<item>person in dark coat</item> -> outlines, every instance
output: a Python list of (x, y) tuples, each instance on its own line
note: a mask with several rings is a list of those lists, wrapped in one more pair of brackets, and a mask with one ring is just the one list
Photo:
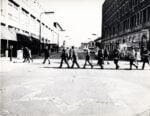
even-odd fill
[(142, 70), (144, 70), (145, 64), (146, 63), (148, 63), (150, 65), (149, 59), (150, 55), (150, 53), (145, 47), (142, 54), (142, 62), (143, 60)]
[(68, 60), (72, 60), (72, 49), (70, 47), (69, 52), (69, 56)]
[(62, 68), (62, 67), (64, 60), (67, 65), (69, 69), (70, 68), (69, 64), (67, 60), (67, 54), (65, 49), (64, 47), (62, 51), (61, 58), (60, 67), (58, 68)]
[(93, 66), (91, 62), (90, 61), (90, 54), (88, 50), (86, 50), (85, 57), (85, 63), (83, 67), (84, 68), (86, 68), (86, 63), (88, 62), (92, 69), (93, 67)]
[(120, 65), (119, 67), (118, 62), (120, 57), (120, 53), (119, 46), (116, 46), (116, 47), (113, 52), (114, 62), (115, 66), (116, 64), (116, 69), (119, 69)]
[(104, 68), (103, 63), (104, 65), (104, 52), (102, 48), (101, 47), (98, 51), (98, 63), (97, 63), (101, 68), (102, 70)]
[(24, 61), (22, 62), (24, 62), (28, 61), (30, 64), (30, 59), (29, 61), (30, 56), (28, 47), (24, 47), (26, 48), (23, 48), (23, 53)]
[(129, 52), (129, 58), (130, 66), (130, 70), (132, 70), (132, 66), (135, 66), (137, 70), (138, 68), (138, 66), (134, 63), (136, 59), (136, 53), (133, 47), (132, 47), (130, 51)]
[(104, 48), (104, 59), (107, 60), (107, 64), (109, 64), (109, 60), (108, 62), (109, 58), (109, 52), (107, 48)]
[(50, 55), (49, 50), (47, 45), (44, 51), (44, 59), (43, 63), (44, 65), (47, 59), (49, 64), (50, 64), (50, 58), (49, 60)]
[(72, 64), (71, 68), (74, 68), (74, 64), (76, 64), (79, 69), (80, 67), (77, 61), (78, 57), (76, 51), (74, 50), (74, 46), (72, 46)]
[(29, 56), (29, 61), (30, 63), (30, 59), (33, 63), (32, 53), (31, 55), (31, 51), (27, 46), (26, 50), (27, 49)]

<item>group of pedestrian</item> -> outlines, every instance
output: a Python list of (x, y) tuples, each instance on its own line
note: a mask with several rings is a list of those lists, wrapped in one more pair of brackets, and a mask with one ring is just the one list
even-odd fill
[[(108, 61), (107, 62), (107, 64), (109, 64), (108, 59), (109, 61), (109, 52), (105, 47), (104, 50), (101, 46), (98, 50), (97, 57), (97, 61), (98, 59), (97, 65), (98, 65), (102, 68), (100, 69), (104, 69), (104, 60)], [(119, 48), (117, 45), (113, 52), (113, 57), (114, 63), (116, 67), (116, 69), (120, 69), (118, 68), (120, 67), (118, 63), (120, 57), (120, 53)]]
[[(116, 70), (120, 68), (119, 64), (120, 56), (121, 52), (120, 51), (119, 46), (115, 46), (117, 47), (113, 50), (113, 58), (111, 59), (109, 57), (109, 51), (105, 48), (99, 47), (96, 55), (97, 61), (97, 65), (100, 66), (101, 69), (104, 69), (104, 61), (107, 61), (107, 64), (109, 64), (108, 59), (112, 60), (113, 59), (115, 66), (115, 68)], [(143, 48), (143, 51), (141, 55), (141, 59), (138, 59), (140, 56), (139, 52), (136, 51), (134, 47), (130, 47), (132, 48), (128, 51), (128, 58), (130, 67), (129, 68), (131, 71), (133, 66), (137, 69), (138, 69), (138, 61), (140, 60), (143, 62), (142, 67), (142, 71), (144, 68), (146, 63), (150, 65), (150, 52), (145, 48)], [(61, 60), (59, 68), (62, 68), (64, 62), (65, 62), (68, 68), (74, 68), (74, 64), (75, 66), (76, 64), (77, 68), (80, 68), (80, 66), (78, 62), (78, 56), (77, 51), (76, 51), (74, 46), (73, 45), (70, 49), (68, 48), (66, 49), (63, 47), (61, 55)], [(33, 63), (33, 60), (31, 55), (31, 51), (28, 47), (24, 47), (23, 50), (23, 55), (24, 61), (22, 62), (26, 62), (30, 63), (31, 60)], [(91, 57), (90, 50), (86, 49), (85, 52), (85, 62), (83, 66), (83, 68), (86, 68), (87, 64), (87, 63), (91, 66), (91, 70), (94, 66), (91, 61)], [(44, 50), (44, 59), (43, 63), (44, 65), (47, 59), (48, 63), (49, 65), (50, 63), (50, 52), (48, 48), (48, 46), (46, 46), (46, 48)], [(69, 63), (70, 59), (72, 61), (72, 65), (70, 67)]]
[[(75, 50), (73, 45), (72, 48), (68, 51), (70, 52), (66, 52), (69, 50), (67, 49), (66, 51), (64, 47), (62, 51), (61, 58), (60, 67), (58, 68), (62, 68), (63, 62), (65, 62), (67, 64), (68, 68), (72, 68), (74, 68), (74, 64), (76, 64), (79, 69), (80, 67), (77, 60), (78, 60), (78, 56), (76, 51)], [(100, 48), (98, 50), (97, 57), (97, 61), (98, 59), (97, 65), (101, 67), (101, 69), (104, 69), (104, 60), (107, 60), (107, 64), (109, 64), (108, 60), (109, 56), (108, 50), (105, 48), (106, 49)], [(83, 68), (86, 68), (87, 62), (91, 67), (92, 69), (94, 66), (90, 61), (91, 58), (89, 50), (87, 50), (89, 49), (85, 50), (85, 62)], [(114, 50), (114, 62), (116, 66), (116, 69), (119, 69), (118, 60), (119, 62), (119, 47), (115, 47), (117, 48)], [(68, 64), (68, 60), (72, 59), (70, 60), (72, 60), (72, 66), (70, 67), (69, 62)], [(68, 57), (69, 55), (69, 59)]]
[(130, 70), (132, 70), (132, 66), (134, 66), (137, 70), (138, 68), (138, 62), (141, 61), (143, 62), (142, 66), (142, 70), (144, 70), (145, 66), (145, 62), (146, 63), (150, 66), (150, 53), (144, 46), (143, 51), (140, 56), (140, 52), (137, 52), (137, 49), (136, 51), (134, 47), (131, 47), (131, 49), (128, 53), (130, 65)]
[[(65, 62), (67, 64), (68, 68), (73, 68), (74, 68), (75, 63), (79, 69), (80, 67), (77, 60), (78, 60), (78, 56), (76, 51), (73, 45), (72, 47), (69, 51), (67, 48), (67, 51), (64, 47), (62, 50), (61, 58), (60, 67), (58, 68), (62, 68), (63, 62)], [(70, 66), (68, 62), (70, 60), (72, 60), (72, 64), (71, 67)]]
[[(75, 63), (79, 69), (80, 67), (77, 60), (77, 53), (74, 49), (74, 47), (71, 48), (73, 49), (67, 50), (69, 49), (65, 50), (65, 48), (63, 48), (61, 57), (61, 61), (59, 69), (60, 68), (62, 68), (63, 61), (64, 62), (67, 64), (68, 68), (69, 68), (73, 68)], [(107, 61), (107, 64), (109, 64), (108, 59), (109, 61), (109, 51), (105, 48), (99, 47), (98, 51), (97, 52), (97, 65), (100, 66), (101, 69), (104, 69), (104, 61)], [(133, 66), (137, 69), (138, 69), (138, 59), (139, 61), (138, 56), (139, 58), (138, 54), (139, 54), (135, 49), (134, 47), (131, 47), (131, 50), (128, 51), (128, 57), (130, 67), (129, 68), (131, 71)], [(111, 60), (113, 59), (115, 66), (115, 68), (116, 70), (120, 68), (119, 63), (120, 59), (120, 55), (121, 53), (119, 47), (120, 46), (116, 46), (114, 50), (113, 51), (113, 56), (112, 54), (113, 58)], [(145, 63), (148, 63), (150, 65), (149, 59), (150, 55), (150, 53), (145, 47), (142, 54), (142, 63), (143, 61), (142, 70), (143, 70), (145, 66)], [(83, 66), (83, 68), (86, 68), (87, 62), (91, 67), (92, 69), (94, 66), (90, 61), (91, 58), (89, 50), (86, 50), (85, 53), (85, 62)], [(72, 66), (70, 67), (70, 66), (68, 62), (68, 60), (72, 59), (70, 60), (72, 60)]]

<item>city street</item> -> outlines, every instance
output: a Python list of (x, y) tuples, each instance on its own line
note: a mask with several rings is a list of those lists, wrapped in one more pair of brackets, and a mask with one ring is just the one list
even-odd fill
[[(65, 63), (62, 69), (56, 68), (59, 67), (60, 59), (56, 60), (52, 59), (50, 65), (46, 64), (42, 64), (43, 59), (35, 59), (33, 63), (23, 63), (20, 61), (15, 59), (11, 62), (7, 59), (2, 58), (0, 62), (1, 67), (0, 72), (0, 105), (0, 116), (150, 116), (150, 71), (146, 65), (145, 70), (128, 70), (129, 67), (128, 62), (119, 62), (121, 68), (115, 71), (113, 62), (111, 61), (109, 65), (105, 64), (106, 69), (102, 70), (97, 66), (94, 67), (94, 69), (90, 69), (90, 66), (87, 66), (87, 69), (67, 69)], [(82, 68), (85, 60), (81, 60), (79, 63)], [(96, 64), (96, 61), (91, 61), (95, 64)], [(141, 68), (141, 64), (140, 62), (139, 68)]]

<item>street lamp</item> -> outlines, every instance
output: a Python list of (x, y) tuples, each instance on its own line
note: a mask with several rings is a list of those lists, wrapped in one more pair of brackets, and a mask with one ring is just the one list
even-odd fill
[(41, 42), (41, 23), (42, 25), (41, 16), (44, 14), (54, 14), (56, 12), (51, 11), (49, 12), (44, 12), (40, 13), (40, 19), (39, 32), (39, 41), (40, 39), (39, 48), (39, 56), (40, 54)]

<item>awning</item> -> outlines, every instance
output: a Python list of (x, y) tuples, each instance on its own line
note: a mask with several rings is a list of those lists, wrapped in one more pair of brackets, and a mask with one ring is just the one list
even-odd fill
[(31, 33), (31, 37), (36, 39), (39, 40), (39, 36), (36, 35)]
[(18, 42), (27, 43), (31, 43), (30, 37), (26, 35), (19, 33), (17, 33), (17, 38)]
[(9, 28), (4, 26), (1, 26), (1, 39), (12, 40), (13, 41), (17, 41), (16, 33), (14, 29), (13, 28)]

